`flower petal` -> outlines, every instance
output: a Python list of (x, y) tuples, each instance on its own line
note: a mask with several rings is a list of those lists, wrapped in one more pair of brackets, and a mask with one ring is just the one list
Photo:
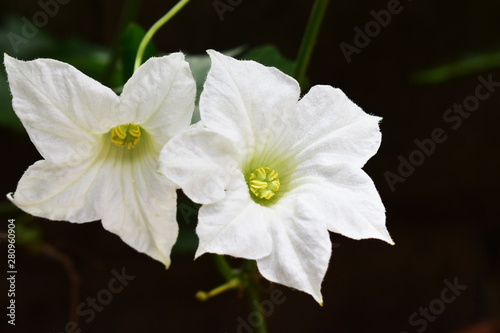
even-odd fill
[(380, 146), (381, 136), (378, 124), (381, 118), (367, 114), (355, 104), (339, 89), (328, 86), (315, 86), (298, 102), (293, 123), (286, 141), (282, 143), (283, 147), (291, 156), (295, 155), (295, 160), (301, 161), (300, 169), (336, 163), (351, 164), (355, 166), (362, 167), (370, 157), (374, 155)]
[(100, 134), (105, 133), (111, 128), (118, 98), (113, 91), (85, 75), (70, 65), (50, 59), (40, 59), (26, 62), (17, 60), (5, 54), (4, 59), (13, 98), (13, 108), (25, 127), (31, 139), (42, 156), (51, 163), (66, 163), (71, 162), (75, 164), (88, 158), (100, 141)]
[(270, 223), (273, 242), (273, 249), (269, 256), (257, 260), (258, 269), (266, 279), (306, 292), (313, 296), (318, 303), (322, 304), (321, 284), (326, 273), (331, 253), (331, 243), (327, 229), (318, 216), (317, 212), (308, 205), (310, 201), (301, 196), (300, 201), (287, 198), (288, 204), (281, 202), (276, 205), (276, 215), (280, 217)]
[(137, 70), (125, 85), (120, 98), (120, 105), (121, 123), (134, 123), (143, 127), (150, 133), (159, 146), (158, 152), (169, 139), (189, 126), (194, 108), (196, 89), (196, 84), (192, 76), (189, 66), (182, 53), (178, 52), (166, 56), (149, 59), (141, 66)]
[(215, 203), (204, 205), (200, 208), (198, 218), (199, 222), (196, 231), (200, 241), (196, 257), (208, 252), (228, 255), (250, 259), (257, 259), (268, 255), (272, 247), (271, 237), (268, 230), (270, 224), (276, 217), (272, 211), (265, 207), (258, 205), (250, 198), (248, 188), (242, 175), (233, 178), (227, 189), (225, 198)]
[(146, 253), (153, 258), (162, 262), (168, 267), (170, 263), (170, 253), (178, 234), (178, 225), (176, 221), (176, 186), (164, 177), (156, 173), (157, 155), (153, 146), (152, 139), (145, 133), (138, 144), (131, 150), (111, 145), (106, 157), (107, 162), (101, 172), (106, 175), (108, 185), (103, 194), (104, 206), (102, 221), (104, 228), (120, 236), (125, 242), (139, 251)]
[(212, 64), (200, 98), (200, 108), (201, 118), (207, 128), (211, 129), (233, 140), (236, 146), (250, 158), (252, 153), (258, 153), (276, 132), (274, 126), (290, 115), (289, 111), (294, 109), (300, 94), (300, 88), (296, 81), (275, 68), (267, 67), (253, 61), (240, 61), (211, 50), (207, 51), (211, 58)]
[(230, 181), (230, 176), (238, 172), (238, 163), (234, 158), (238, 154), (228, 139), (214, 132), (205, 129), (201, 127), (197, 128), (193, 128), (171, 139), (162, 150), (159, 159), (159, 171), (181, 187), (186, 195), (196, 203), (204, 204), (216, 202), (225, 197), (225, 191)]
[(45, 160), (38, 161), (27, 170), (19, 181), (16, 191), (11, 199), (17, 206), (30, 214), (54, 220), (64, 220), (81, 223), (101, 219), (103, 208), (101, 194), (106, 185), (105, 175), (99, 172), (104, 161), (100, 161), (96, 158), (90, 158), (74, 166), (59, 166)]
[(317, 211), (322, 213), (322, 217), (325, 221), (329, 230), (354, 239), (376, 238), (394, 244), (385, 226), (385, 208), (371, 178), (362, 170), (349, 165), (336, 165), (331, 167), (313, 170), (309, 175), (304, 174), (296, 179), (292, 185), (294, 193), (308, 193), (316, 198), (310, 202)]

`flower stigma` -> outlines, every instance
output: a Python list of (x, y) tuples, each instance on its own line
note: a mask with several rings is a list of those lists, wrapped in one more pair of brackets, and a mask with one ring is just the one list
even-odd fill
[(259, 198), (264, 199), (269, 199), (274, 196), (277, 191), (279, 190), (280, 184), (278, 177), (278, 173), (274, 170), (267, 167), (263, 168), (262, 167), (257, 169), (250, 175), (249, 180), (249, 187), (252, 193)]
[(111, 134), (111, 141), (115, 144), (120, 147), (127, 147), (127, 149), (132, 149), (137, 144), (140, 139), (141, 135), (141, 130), (140, 126), (130, 123), (131, 124), (119, 125), (113, 128)]

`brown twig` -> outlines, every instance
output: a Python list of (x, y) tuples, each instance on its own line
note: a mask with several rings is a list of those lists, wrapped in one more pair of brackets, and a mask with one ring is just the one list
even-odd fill
[[(77, 309), (79, 297), (80, 283), (80, 278), (76, 270), (72, 259), (67, 255), (61, 252), (51, 245), (45, 242), (41, 242), (40, 247), (41, 252), (45, 255), (49, 257), (54, 259), (59, 262), (63, 265), (67, 275), (70, 283), (69, 298), (69, 314), (68, 312), (69, 321), (74, 321), (78, 326), (78, 320)], [(0, 233), (0, 240), (7, 240), (7, 233)]]
[(69, 321), (75, 322), (77, 326), (79, 317), (77, 314), (77, 309), (79, 297), (80, 283), (80, 278), (76, 270), (72, 259), (67, 255), (61, 252), (51, 245), (47, 243), (42, 243), (41, 250), (44, 254), (60, 262), (64, 267), (70, 283), (69, 298), (69, 315), (68, 313)]

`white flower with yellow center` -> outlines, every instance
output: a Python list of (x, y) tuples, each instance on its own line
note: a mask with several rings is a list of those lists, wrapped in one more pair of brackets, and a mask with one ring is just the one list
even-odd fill
[(361, 168), (379, 148), (381, 137), (378, 125), (380, 118), (366, 114), (340, 91), (329, 86), (315, 86), (300, 100), (298, 82), (274, 68), (269, 68), (252, 61), (240, 61), (209, 50), (212, 65), (201, 96), (200, 107), (202, 126), (195, 127), (169, 141), (160, 154), (160, 171), (180, 186), (193, 201), (201, 204), (197, 233), (200, 241), (196, 256), (209, 252), (256, 260), (260, 273), (269, 280), (307, 292), (321, 303), (321, 283), (326, 272), (331, 254), (331, 243), (328, 230), (356, 239), (376, 238), (393, 243), (385, 227), (385, 210), (378, 193), (372, 181)]
[(120, 96), (67, 64), (49, 59), (41, 59), (25, 62), (14, 59), (6, 55), (4, 59), (13, 100), (13, 107), (43, 159), (31, 166), (23, 175), (14, 194), (8, 196), (16, 206), (33, 215), (54, 220), (64, 220), (80, 223), (102, 219), (103, 227), (118, 235), (128, 244), (169, 266), (171, 249), (177, 238), (178, 230), (176, 219), (176, 185), (157, 174), (157, 163), (161, 147), (173, 136), (188, 128), (194, 107), (195, 83), (183, 54), (175, 53), (168, 56), (150, 59), (139, 68), (125, 85)]

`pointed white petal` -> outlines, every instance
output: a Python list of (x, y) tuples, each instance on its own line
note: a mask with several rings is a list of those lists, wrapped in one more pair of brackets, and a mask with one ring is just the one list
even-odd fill
[(362, 168), (368, 159), (374, 155), (380, 146), (381, 136), (378, 124), (381, 118), (367, 114), (347, 97), (341, 90), (327, 86), (315, 86), (298, 102), (293, 123), (286, 141), (282, 142), (282, 150), (285, 150), (301, 163), (299, 169), (336, 163), (351, 164)]
[(315, 210), (308, 205), (308, 201), (302, 196), (299, 201), (293, 202), (292, 198), (286, 198), (286, 203), (280, 201), (276, 206), (276, 215), (280, 217), (270, 223), (273, 242), (273, 249), (269, 256), (257, 260), (258, 270), (268, 280), (294, 288), (310, 294), (318, 303), (322, 304), (321, 284), (326, 273), (331, 253), (331, 243), (328, 231)]
[(385, 226), (386, 219), (384, 206), (372, 180), (362, 169), (348, 165), (336, 165), (326, 168), (311, 169), (308, 173), (304, 171), (301, 176), (297, 177), (292, 185), (294, 193), (311, 194), (315, 199), (311, 201), (311, 205), (321, 212), (329, 230), (354, 239), (376, 238), (394, 244)]
[(231, 175), (239, 173), (238, 163), (235, 159), (238, 154), (228, 139), (216, 133), (200, 127), (192, 127), (191, 129), (171, 139), (161, 151), (159, 162), (159, 172), (181, 187), (186, 195), (196, 203), (204, 204), (216, 202), (225, 197), (225, 191), (230, 181)]
[(183, 54), (178, 52), (166, 56), (149, 59), (141, 66), (137, 70), (125, 85), (120, 98), (121, 123), (134, 123), (140, 125), (147, 130), (159, 145), (158, 150), (174, 135), (188, 128), (193, 113), (196, 90), (196, 84), (193, 78), (188, 64), (185, 60)]
[(25, 127), (31, 139), (43, 157), (53, 163), (69, 163), (74, 165), (92, 155), (100, 141), (100, 134), (107, 132), (112, 126), (118, 101), (116, 94), (111, 90), (85, 75), (70, 65), (50, 59), (40, 59), (26, 62), (17, 60), (5, 55), (4, 60), (8, 75), (9, 83), (13, 98), (13, 108)]
[(94, 157), (73, 166), (59, 166), (45, 160), (38, 161), (27, 170), (22, 177), (13, 196), (13, 203), (25, 211), (33, 215), (53, 220), (64, 220), (81, 223), (100, 219), (102, 215), (102, 193), (106, 185), (105, 175), (99, 172), (105, 162)]
[(282, 119), (290, 117), (290, 110), (294, 109), (300, 93), (299, 85), (294, 79), (286, 75), (275, 68), (266, 67), (253, 61), (239, 61), (212, 50), (207, 51), (211, 58), (212, 64), (200, 98), (200, 107), (201, 119), (207, 127), (222, 134), (235, 142), (239, 150), (244, 151), (250, 159), (255, 150), (256, 155), (261, 149), (275, 137), (277, 124), (281, 129)]
[(107, 177), (108, 185), (103, 194), (104, 198), (104, 209), (102, 220), (104, 228), (118, 235), (128, 244), (139, 251), (146, 253), (153, 258), (162, 262), (168, 267), (170, 263), (170, 253), (178, 234), (178, 225), (176, 221), (176, 186), (164, 177), (155, 172), (158, 155), (155, 151), (152, 140), (146, 132), (141, 137), (141, 141), (131, 150), (111, 145), (107, 157), (107, 162), (102, 171)]
[(277, 218), (272, 210), (257, 204), (250, 198), (248, 188), (242, 175), (233, 178), (227, 189), (225, 198), (213, 204), (204, 205), (199, 209), (198, 224), (196, 231), (199, 238), (199, 246), (195, 256), (197, 257), (207, 252), (212, 253), (224, 254), (249, 259), (257, 259), (268, 255), (272, 247), (271, 237), (269, 233), (269, 225)]

